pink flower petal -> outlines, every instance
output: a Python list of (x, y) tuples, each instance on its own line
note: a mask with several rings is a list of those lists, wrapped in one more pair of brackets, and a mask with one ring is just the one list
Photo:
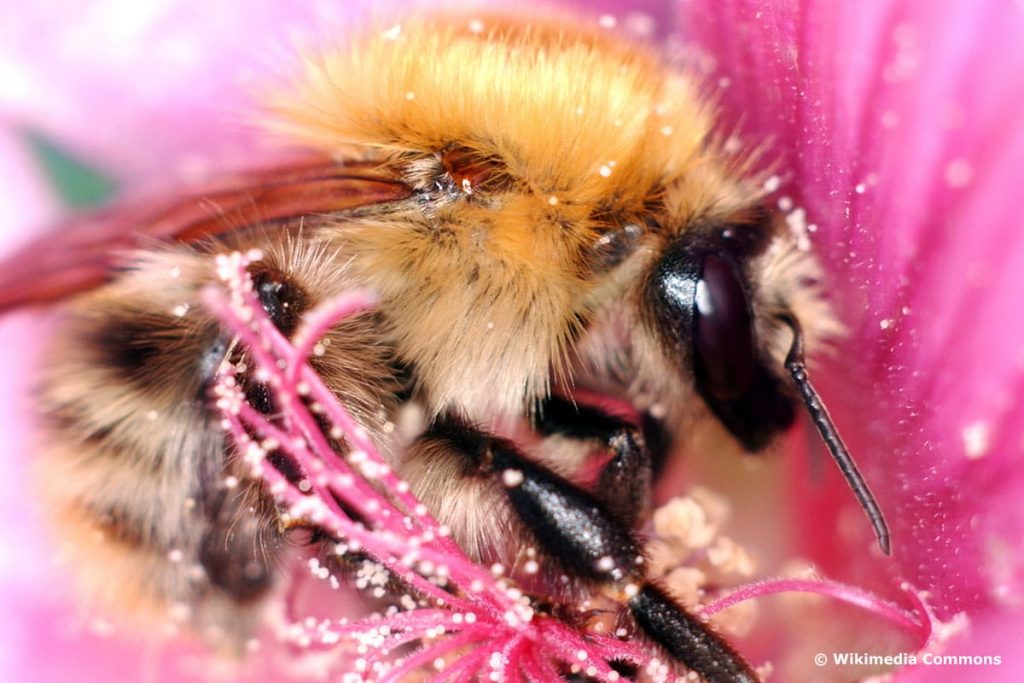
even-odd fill
[(369, 8), (367, 1), (289, 4), (272, 0), (185, 3), (162, 0), (143, 4), (114, 0), (80, 4), (53, 0), (20, 7), (8, 5), (0, 9), (0, 60), (6, 71), (0, 91), (0, 124), (28, 126), (47, 134), (116, 175), (136, 183), (192, 173), (213, 161), (224, 164), (240, 163), (259, 155), (250, 130), (241, 120), (251, 104), (248, 92), (253, 74), (272, 72), (283, 59), (290, 59), (296, 45), (329, 35)]
[(1013, 3), (695, 1), (687, 4), (682, 25), (722, 99), (724, 112), (741, 127), (745, 140), (771, 140), (784, 184), (778, 195), (790, 197), (820, 229), (814, 240), (829, 269), (837, 308), (851, 332), (819, 380), (843, 432), (888, 513), (895, 534), (893, 560), (869, 559), (867, 539), (839, 479), (830, 473), (828, 491), (813, 491), (803, 470), (794, 475), (793, 496), (802, 503), (795, 524), (805, 532), (802, 550), (832, 574), (875, 583), (886, 575), (928, 591), (940, 617), (1012, 608), (1020, 625), (1019, 599), (1024, 587), (1024, 507), (1022, 376), (1024, 321), (1019, 297), (1024, 251), (1018, 196), (1024, 176), (1024, 121), (1018, 112), (1024, 89), (1024, 11)]
[[(1014, 3), (855, 2), (740, 0), (684, 0), (677, 11), (688, 44), (702, 47), (702, 64), (728, 118), (751, 144), (771, 139), (785, 194), (817, 225), (816, 248), (829, 265), (837, 307), (851, 332), (817, 381), (894, 526), (894, 559), (885, 561), (871, 553), (865, 526), (833, 472), (820, 490), (795, 459), (792, 486), (800, 550), (832, 575), (897, 595), (900, 579), (928, 591), (942, 618), (967, 609), (979, 625), (966, 642), (970, 648), (1021, 626), (1018, 599), (1024, 591), (1024, 531), (1021, 378), (1024, 337), (1017, 273), (1024, 272), (1024, 237), (1015, 198), (1024, 175), (1024, 122), (1017, 107), (1024, 98), (1024, 12)], [(265, 71), (296, 35), (321, 35), (370, 3), (326, 3), (298, 8), (273, 2), (135, 5), (114, 0), (82, 6), (55, 1), (0, 9), (0, 61), (10, 75), (0, 87), (0, 124), (37, 127), (134, 183), (193, 169), (212, 158), (229, 162), (254, 155), (246, 129), (231, 124), (245, 105), (244, 74)], [(7, 648), (37, 657), (36, 680), (65, 680), (64, 670), (44, 655), (45, 637), (24, 642), (17, 634), (27, 624), (49, 623), (50, 607), (28, 608), (51, 587), (38, 577), (14, 580), (8, 570), (30, 574), (22, 556), (0, 555), (1, 599), (14, 606), (20, 622), (0, 621)], [(6, 137), (2, 139), (0, 204), (14, 226), (37, 224), (53, 208), (19, 152)], [(24, 359), (40, 330), (11, 319), (0, 321), (5, 377), (4, 409), (33, 377)], [(29, 494), (12, 482), (24, 480), (16, 454), (28, 452), (23, 430), (5, 428), (5, 507), (19, 513)], [(673, 15), (670, 6), (653, 0), (619, 4), (609, 0), (598, 7), (624, 19), (636, 7), (659, 20)], [(4, 531), (5, 543), (37, 561), (45, 555), (32, 526)], [(6, 673), (0, 656), (0, 679), (27, 680), (29, 668)], [(124, 644), (113, 646), (112, 662), (128, 654)]]

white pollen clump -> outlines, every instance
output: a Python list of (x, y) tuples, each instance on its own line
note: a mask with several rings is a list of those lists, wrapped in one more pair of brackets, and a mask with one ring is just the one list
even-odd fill
[(382, 37), (387, 40), (396, 40), (400, 37), (402, 28), (400, 24), (396, 24), (382, 33)]
[(965, 454), (968, 459), (975, 460), (983, 457), (988, 454), (991, 446), (991, 424), (981, 420), (977, 420), (964, 427), (962, 431), (961, 436), (964, 447)]
[(794, 209), (786, 215), (785, 219), (788, 227), (792, 235), (798, 238), (806, 234), (806, 211), (799, 207)]
[[(673, 499), (653, 513), (655, 537), (646, 544), (650, 570), (648, 575), (663, 582), (686, 605), (697, 606), (707, 599), (706, 590), (708, 586), (724, 589), (744, 583), (755, 573), (755, 563), (744, 547), (719, 532), (731, 513), (728, 501), (701, 487), (696, 487), (685, 497)], [(717, 626), (734, 635), (742, 635), (754, 625), (757, 607), (754, 601), (748, 601), (715, 616), (714, 621)]]
[(524, 477), (522, 471), (513, 469), (507, 469), (502, 472), (502, 483), (508, 488), (515, 488), (522, 484)]
[(863, 194), (865, 193), (867, 188), (866, 187), (865, 183), (858, 183), (855, 187), (854, 189), (857, 194)]
[(707, 559), (719, 572), (746, 577), (753, 576), (755, 564), (745, 549), (730, 538), (723, 536), (719, 536), (714, 543), (707, 551)]
[(549, 205), (554, 206), (558, 205), (559, 201), (559, 199), (555, 196), (553, 195), (548, 198), (548, 201)]
[(609, 165), (605, 164), (599, 168), (599, 174), (603, 177), (608, 177), (612, 174), (612, 169)]
[(735, 135), (733, 135), (727, 138), (723, 146), (723, 151), (728, 154), (735, 154), (743, 149), (743, 144), (741, 138)]
[(763, 188), (766, 192), (771, 193), (776, 191), (780, 188), (781, 184), (781, 178), (777, 175), (772, 175), (764, 181)]
[(474, 34), (479, 34), (483, 32), (485, 27), (484, 23), (479, 19), (471, 19), (468, 25), (470, 31)]
[(173, 622), (184, 622), (191, 618), (192, 610), (190, 606), (184, 603), (176, 602), (171, 605), (169, 609), (169, 615)]
[(879, 322), (880, 329), (885, 330), (890, 328), (892, 324), (892, 321), (888, 319), (884, 319)]
[(642, 38), (648, 38), (652, 36), (656, 30), (657, 24), (654, 18), (650, 15), (643, 12), (631, 12), (626, 15), (624, 23), (627, 31), (637, 37)]
[(608, 14), (604, 14), (599, 17), (598, 22), (601, 27), (607, 29), (613, 29), (617, 24), (617, 20), (615, 16)]
[(974, 172), (972, 167), (965, 159), (957, 159), (952, 161), (946, 166), (944, 176), (946, 183), (953, 188), (961, 188), (970, 184), (973, 178)]
[(531, 575), (536, 574), (539, 570), (539, 565), (537, 561), (533, 560), (528, 560), (524, 565), (524, 572)]
[(182, 303), (172, 309), (172, 314), (176, 317), (183, 317), (187, 314), (190, 309), (190, 305), (187, 303)]
[(412, 91), (408, 91), (405, 95), (406, 100), (411, 101), (415, 100), (416, 96), (414, 92)]
[(668, 125), (664, 125), (660, 131), (662, 135), (667, 137), (672, 135), (673, 131), (672, 127)]
[(615, 567), (614, 559), (608, 555), (600, 557), (596, 564), (597, 571), (607, 572), (611, 571)]
[(718, 524), (708, 518), (707, 510), (691, 497), (676, 497), (654, 512), (653, 520), (655, 531), (659, 537), (671, 539), (689, 549), (707, 547), (719, 532)]

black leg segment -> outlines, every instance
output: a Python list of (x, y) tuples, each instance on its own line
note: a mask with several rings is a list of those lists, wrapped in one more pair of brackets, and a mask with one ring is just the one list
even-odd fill
[(637, 427), (593, 407), (575, 404), (561, 397), (552, 396), (541, 405), (536, 429), (545, 436), (557, 435), (567, 438), (596, 442), (611, 455), (595, 487), (594, 493), (608, 509), (627, 527), (631, 528), (643, 517), (649, 506), (653, 480), (651, 456), (646, 446), (644, 434)]
[(652, 584), (646, 584), (627, 604), (639, 627), (671, 656), (702, 676), (709, 683), (756, 683), (759, 679), (749, 665), (726, 641), (709, 629), (707, 625), (678, 606), (663, 590)]
[(557, 558), (567, 569), (580, 576), (601, 582), (626, 580), (637, 574), (642, 567), (642, 553), (632, 537), (603, 507), (596, 498), (546, 469), (524, 458), (509, 444), (496, 442), (490, 452), (490, 468), (500, 479), (512, 508), (526, 527), (530, 529), (545, 552)]
[[(648, 581), (642, 547), (629, 527), (597, 497), (523, 455), (515, 444), (448, 417), (435, 425), (425, 438), (443, 441), (464, 465), (463, 476), (491, 477), (513, 516), (534, 539), (540, 551), (560, 566), (567, 575), (590, 585), (626, 607), (642, 633), (670, 657), (713, 683), (754, 683), (758, 680), (752, 668), (728, 643), (674, 601), (665, 591)], [(634, 459), (642, 460), (642, 449), (628, 440), (636, 431), (618, 431), (613, 439), (622, 439), (614, 459), (618, 468), (601, 475), (602, 485), (611, 486), (633, 471)]]

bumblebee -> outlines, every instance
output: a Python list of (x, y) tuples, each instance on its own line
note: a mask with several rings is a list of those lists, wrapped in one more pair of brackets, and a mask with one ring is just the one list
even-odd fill
[[(809, 380), (804, 358), (839, 328), (820, 290), (821, 272), (813, 256), (762, 207), (763, 189), (749, 158), (728, 154), (715, 132), (713, 112), (692, 80), (643, 47), (576, 24), (426, 18), (355, 36), (345, 47), (305, 57), (294, 80), (268, 88), (266, 132), (301, 152), (293, 160), (223, 179), (171, 199), (115, 210), (79, 224), (58, 254), (46, 240), (10, 259), (0, 278), (0, 309), (62, 299), (62, 317), (38, 403), (45, 418), (44, 478), (60, 532), (73, 543), (87, 583), (114, 602), (163, 614), (173, 605), (198, 627), (230, 636), (253, 629), (292, 532), (279, 525), (275, 500), (233, 460), (208, 398), (217, 367), (239, 351), (200, 301), (200, 291), (213, 281), (211, 257), (233, 250), (259, 248), (266, 257), (251, 270), (260, 301), (284, 335), (293, 333), (303, 312), (335, 294), (359, 287), (375, 291), (378, 306), (333, 328), (313, 366), (459, 543), (477, 559), (514, 556), (518, 538), (529, 538), (580, 583), (617, 593), (644, 634), (673, 657), (712, 681), (756, 680), (753, 670), (732, 647), (645, 577), (633, 528), (642, 523), (659, 455), (652, 443), (685, 439), (695, 429), (721, 429), (750, 453), (765, 450), (805, 406), (869, 517), (883, 550), (890, 550), (886, 523)], [(584, 481), (582, 460), (571, 447), (528, 448), (502, 436), (500, 424), (526, 420), (541, 442), (599, 444), (609, 457), (596, 481)], [(631, 423), (577, 403), (573, 397), (588, 391), (626, 402), (643, 420)], [(422, 410), (423, 422), (409, 438), (396, 438), (393, 426), (409, 405)], [(272, 415), (276, 406), (254, 376), (246, 388), (251, 404)]]

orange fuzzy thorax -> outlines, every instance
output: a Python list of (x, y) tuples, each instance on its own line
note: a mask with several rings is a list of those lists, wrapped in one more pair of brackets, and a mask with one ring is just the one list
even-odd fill
[[(379, 292), (402, 360), (415, 364), (433, 412), (454, 408), (475, 418), (523, 412), (564, 368), (567, 351), (594, 312), (593, 294), (603, 284), (589, 251), (602, 235), (628, 224), (666, 223), (666, 231), (680, 231), (693, 216), (736, 209), (735, 190), (709, 142), (710, 113), (686, 78), (667, 68), (644, 48), (569, 26), (493, 23), (476, 32), (444, 20), (416, 20), (394, 28), (366, 33), (343, 48), (305, 58), (299, 78), (269, 99), (277, 118), (272, 128), (307, 146), (382, 160), (430, 199), (415, 209), (338, 224), (339, 247), (353, 252), (370, 285)], [(452, 173), (446, 155), (453, 149), (469, 170)]]

